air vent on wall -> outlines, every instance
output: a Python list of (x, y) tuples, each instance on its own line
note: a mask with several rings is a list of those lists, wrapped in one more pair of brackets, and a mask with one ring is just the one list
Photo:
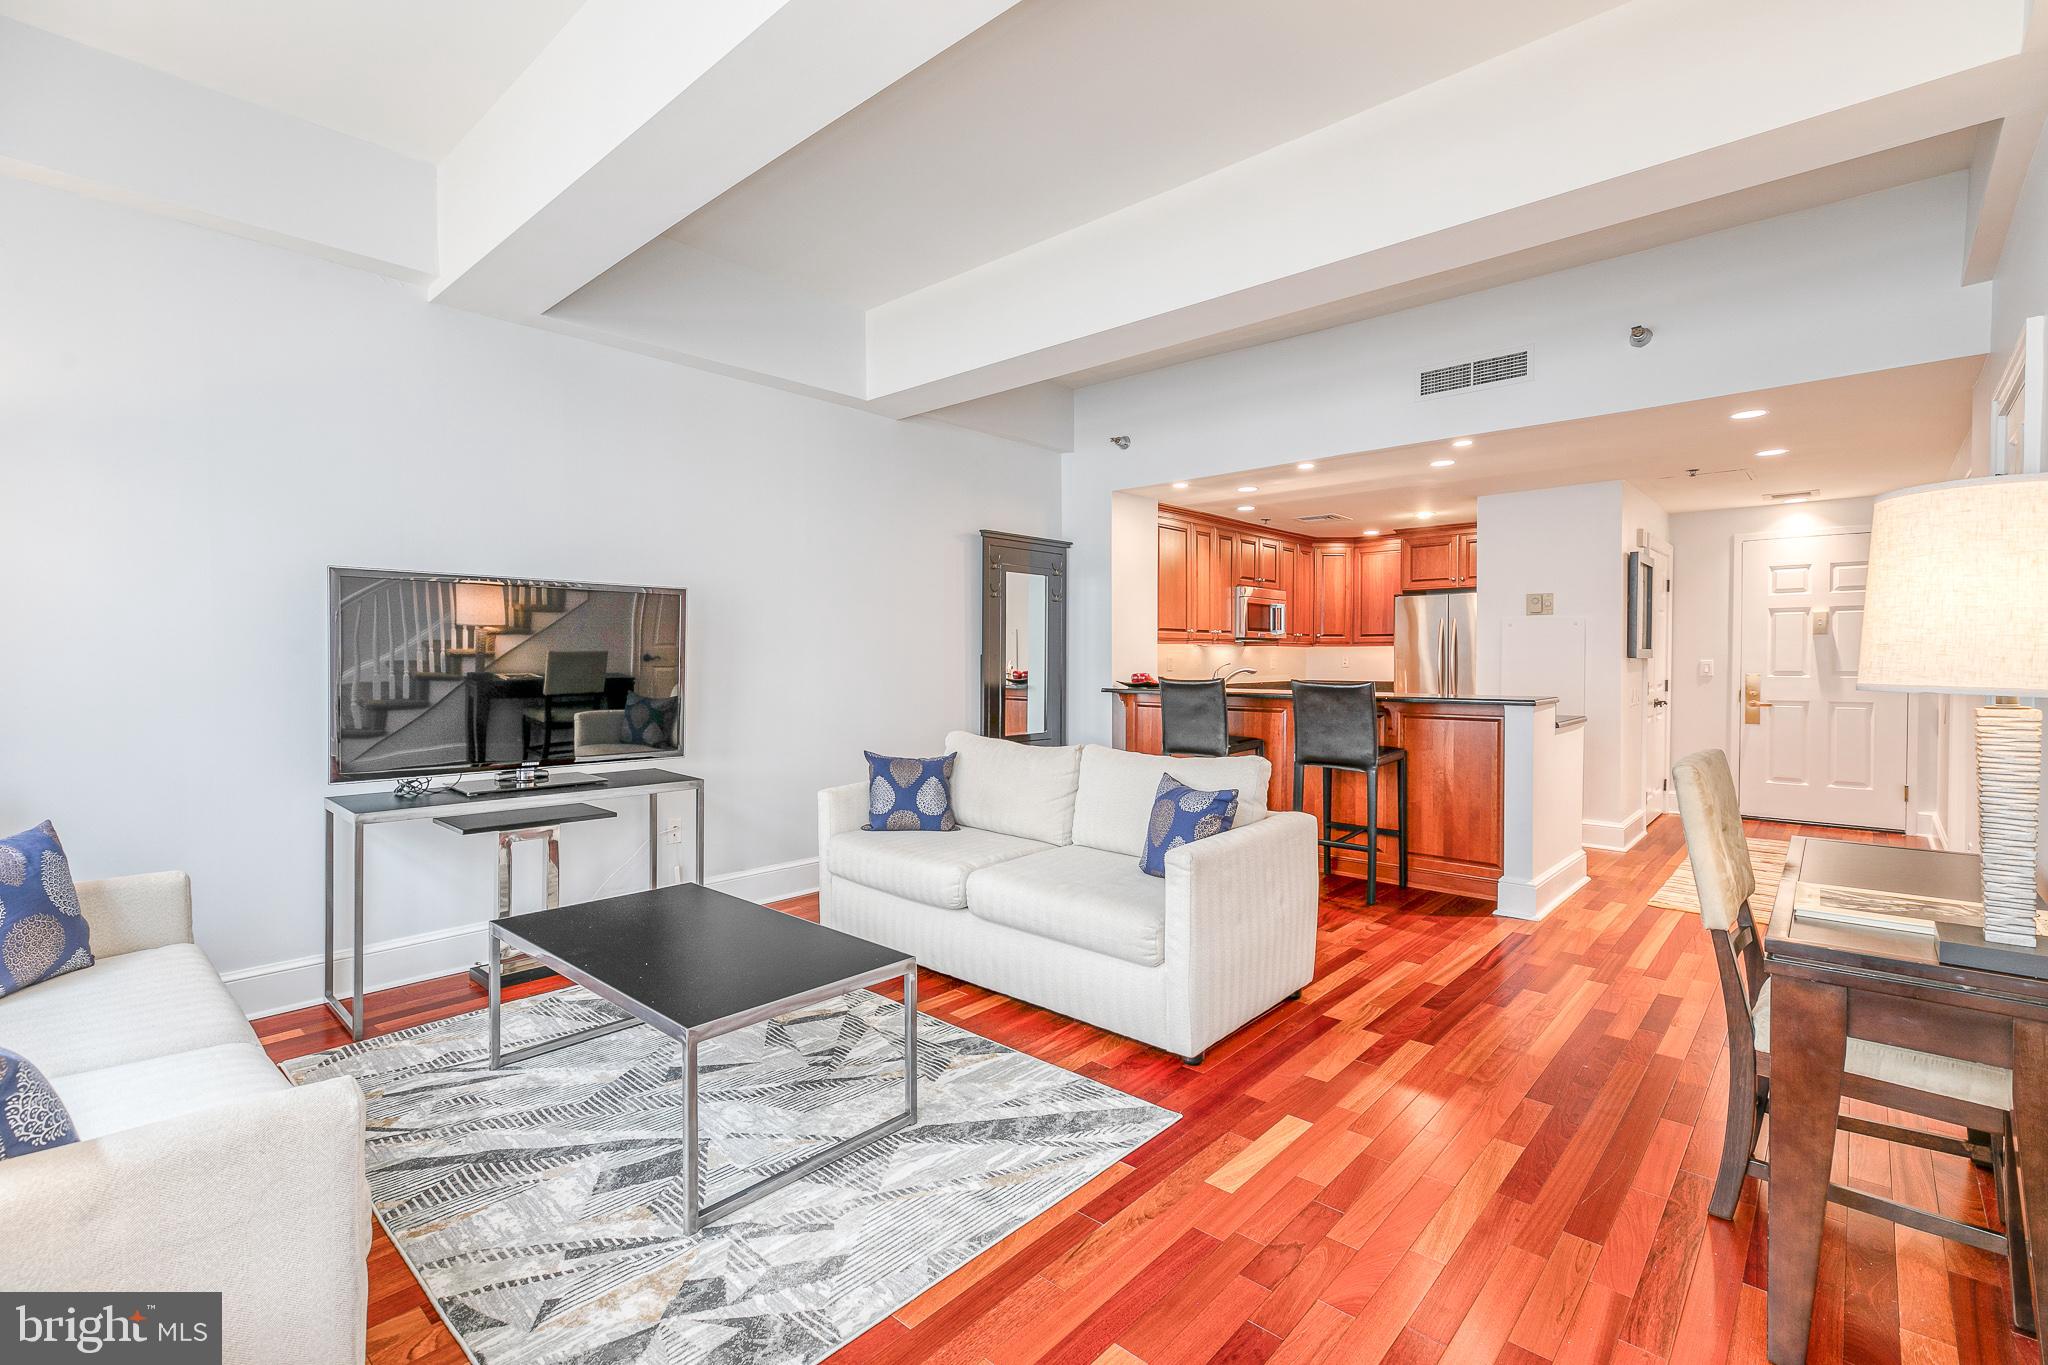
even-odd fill
[(1527, 377), (1529, 356), (1527, 350), (1422, 371), (1419, 378), (1419, 395), (1426, 397), (1483, 385), (1494, 384)]
[(1315, 523), (1346, 522), (1352, 520), (1347, 516), (1335, 513), (1318, 513), (1295, 517), (1296, 521), (1304, 523)]

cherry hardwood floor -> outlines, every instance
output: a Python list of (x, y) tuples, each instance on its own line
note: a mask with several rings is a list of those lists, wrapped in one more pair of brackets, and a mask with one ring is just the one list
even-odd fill
[[(920, 981), (922, 1010), (1183, 1113), (1181, 1122), (842, 1349), (840, 1365), (1227, 1362), (1233, 1365), (1651, 1362), (1763, 1361), (1766, 1197), (1752, 1181), (1731, 1223), (1705, 1213), (1725, 1112), (1726, 1040), (1709, 943), (1695, 916), (1646, 905), (1683, 854), (1677, 819), (1664, 818), (1626, 855), (1593, 854), (1593, 883), (1541, 925), (1497, 920), (1475, 901), (1389, 889), (1368, 909), (1358, 882), (1330, 881), (1322, 905), (1317, 979), (1303, 994), (1211, 1049), (1202, 1067), (928, 971)], [(2013, 1334), (2003, 1261), (1866, 1215), (1829, 1209), (1816, 1314), (1814, 1364), (1981, 1365), (2039, 1359), (2032, 1341)], [(1838, 1145), (1836, 1181), (1979, 1219), (1991, 1190), (1964, 1161), (1849, 1135)], [(452, 1365), (464, 1357), (380, 1230), (370, 1255), (370, 1361)], [(378, 1034), (481, 1006), (466, 978), (446, 978), (370, 997)], [(323, 1010), (259, 1020), (258, 1033), (278, 1060), (339, 1044), (343, 1035)], [(1751, 823), (1752, 836), (1788, 837), (1796, 828)], [(785, 907), (814, 916), (815, 897)]]

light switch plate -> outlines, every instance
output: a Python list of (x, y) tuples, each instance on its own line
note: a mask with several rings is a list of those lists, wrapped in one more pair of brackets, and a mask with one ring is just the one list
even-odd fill
[(1815, 636), (1826, 636), (1829, 631), (1829, 610), (1825, 608), (1820, 608), (1813, 611), (1811, 617), (1811, 633)]
[(1710, 658), (1701, 658), (1698, 662), (1697, 670), (1698, 678), (1703, 681), (1710, 681), (1714, 676), (1714, 661)]
[(1554, 613), (1554, 593), (1530, 593), (1525, 595), (1525, 614), (1530, 616), (1549, 615)]

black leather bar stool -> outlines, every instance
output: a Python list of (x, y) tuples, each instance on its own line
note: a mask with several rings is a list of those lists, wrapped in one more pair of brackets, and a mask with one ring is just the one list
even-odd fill
[(1258, 738), (1228, 735), (1226, 685), (1220, 680), (1161, 680), (1162, 750), (1166, 755), (1223, 757), (1236, 754), (1265, 752), (1264, 742)]
[[(1304, 809), (1304, 768), (1322, 768), (1324, 832), (1318, 841), (1323, 850), (1323, 873), (1330, 873), (1334, 848), (1357, 849), (1356, 838), (1365, 835), (1368, 887), (1366, 904), (1376, 904), (1378, 835), (1397, 837), (1399, 885), (1408, 886), (1408, 789), (1405, 749), (1380, 745), (1376, 684), (1326, 684), (1295, 681), (1291, 685), (1295, 737), (1294, 810)], [(1367, 821), (1363, 826), (1333, 819), (1333, 772), (1341, 770), (1367, 774)], [(1379, 824), (1379, 769), (1390, 764), (1396, 768), (1399, 827), (1387, 829)]]

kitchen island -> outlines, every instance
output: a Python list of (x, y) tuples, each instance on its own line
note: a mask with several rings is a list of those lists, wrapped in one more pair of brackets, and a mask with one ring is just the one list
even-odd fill
[[(1382, 744), (1404, 748), (1409, 755), (1410, 886), (1495, 902), (1496, 914), (1539, 919), (1586, 881), (1584, 852), (1579, 843), (1582, 791), (1581, 717), (1558, 717), (1556, 698), (1514, 696), (1454, 698), (1382, 692)], [(1231, 684), (1226, 690), (1230, 733), (1261, 739), (1272, 768), (1267, 802), (1272, 809), (1294, 809), (1294, 741), (1290, 692), (1285, 681)], [(1117, 684), (1104, 689), (1118, 702), (1117, 747), (1148, 753), (1162, 752), (1158, 688)], [(1342, 771), (1331, 775), (1337, 820), (1365, 823), (1365, 775)], [(1395, 776), (1390, 768), (1381, 774), (1380, 810), (1383, 825), (1396, 823)], [(1322, 816), (1321, 770), (1307, 769), (1302, 808)], [(1364, 853), (1337, 850), (1332, 869), (1336, 875), (1364, 877)], [(1394, 840), (1385, 837), (1380, 850), (1381, 881), (1392, 883), (1397, 867)]]

